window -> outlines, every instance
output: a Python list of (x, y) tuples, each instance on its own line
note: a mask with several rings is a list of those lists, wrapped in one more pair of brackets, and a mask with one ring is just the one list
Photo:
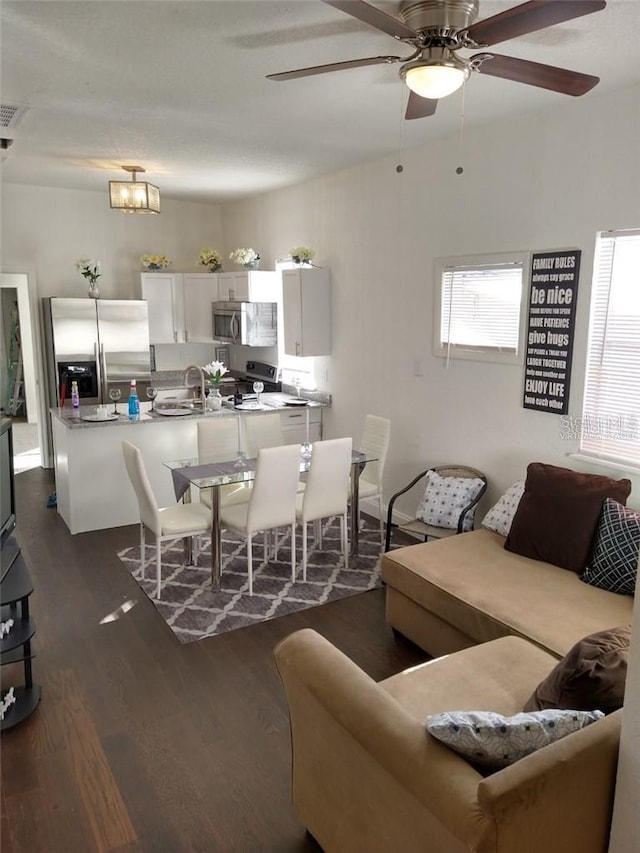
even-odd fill
[(640, 465), (640, 230), (603, 232), (598, 235), (595, 255), (583, 417), (580, 427), (580, 450), (616, 461)]
[(525, 293), (525, 272), (528, 256), (523, 253), (514, 254), (440, 259), (436, 260), (435, 329), (434, 351), (437, 356), (517, 363), (522, 362), (522, 306)]

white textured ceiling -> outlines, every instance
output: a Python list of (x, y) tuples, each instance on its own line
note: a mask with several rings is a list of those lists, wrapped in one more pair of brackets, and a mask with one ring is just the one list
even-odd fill
[[(382, 65), (281, 82), (267, 81), (264, 75), (306, 66), (382, 54), (405, 54), (404, 47), (388, 36), (317, 0), (200, 0), (44, 0), (1, 3), (1, 102), (28, 106), (2, 167), (2, 181), (56, 187), (106, 191), (106, 180), (127, 178), (120, 165), (137, 164), (147, 168), (146, 179), (159, 186), (163, 196), (218, 201), (259, 193), (457, 132), (464, 98), (460, 92), (440, 102), (435, 116), (409, 122), (401, 120), (407, 91), (397, 76), (398, 65)], [(585, 97), (640, 81), (640, 0), (608, 0), (606, 10), (499, 45), (498, 52), (600, 76), (602, 82)], [(555, 106), (569, 99), (563, 95), (474, 73), (464, 90), (465, 126)], [(480, 20), (518, 3), (480, 0)], [(376, 2), (388, 13), (397, 14), (398, 3)]]

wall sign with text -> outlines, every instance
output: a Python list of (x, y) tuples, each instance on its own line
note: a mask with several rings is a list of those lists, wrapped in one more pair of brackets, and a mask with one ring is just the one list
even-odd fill
[(523, 408), (565, 415), (568, 411), (571, 367), (581, 250), (568, 250), (533, 254), (532, 259), (528, 323), (527, 328), (523, 404)]

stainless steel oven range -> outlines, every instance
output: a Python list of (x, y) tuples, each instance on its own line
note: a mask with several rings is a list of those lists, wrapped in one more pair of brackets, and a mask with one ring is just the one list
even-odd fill
[(280, 392), (283, 388), (279, 379), (279, 373), (278, 366), (273, 364), (254, 361), (247, 361), (245, 367), (245, 375), (236, 379), (234, 390), (236, 394), (241, 395), (243, 400), (249, 400), (256, 399), (256, 394), (253, 390), (253, 385), (254, 381), (262, 381), (264, 385), (264, 393)]

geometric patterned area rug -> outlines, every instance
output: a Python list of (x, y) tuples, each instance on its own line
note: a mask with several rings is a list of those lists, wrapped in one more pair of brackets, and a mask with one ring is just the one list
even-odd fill
[(334, 518), (323, 521), (322, 550), (314, 540), (310, 524), (308, 538), (307, 582), (302, 582), (302, 542), (299, 526), (296, 538), (297, 579), (291, 583), (290, 536), (280, 532), (277, 561), (272, 556), (264, 563), (262, 534), (255, 534), (253, 542), (253, 595), (249, 596), (245, 538), (230, 531), (222, 531), (221, 590), (213, 592), (210, 585), (210, 539), (204, 536), (196, 565), (183, 566), (184, 553), (181, 540), (167, 543), (162, 554), (162, 591), (160, 600), (155, 599), (155, 545), (146, 545), (147, 559), (144, 579), (140, 577), (139, 546), (127, 548), (117, 554), (182, 644), (187, 643), (233, 630), (346, 597), (381, 586), (380, 575), (381, 551), (379, 527), (366, 520), (360, 531), (358, 557), (349, 557), (349, 566), (346, 570), (340, 550), (339, 521)]

